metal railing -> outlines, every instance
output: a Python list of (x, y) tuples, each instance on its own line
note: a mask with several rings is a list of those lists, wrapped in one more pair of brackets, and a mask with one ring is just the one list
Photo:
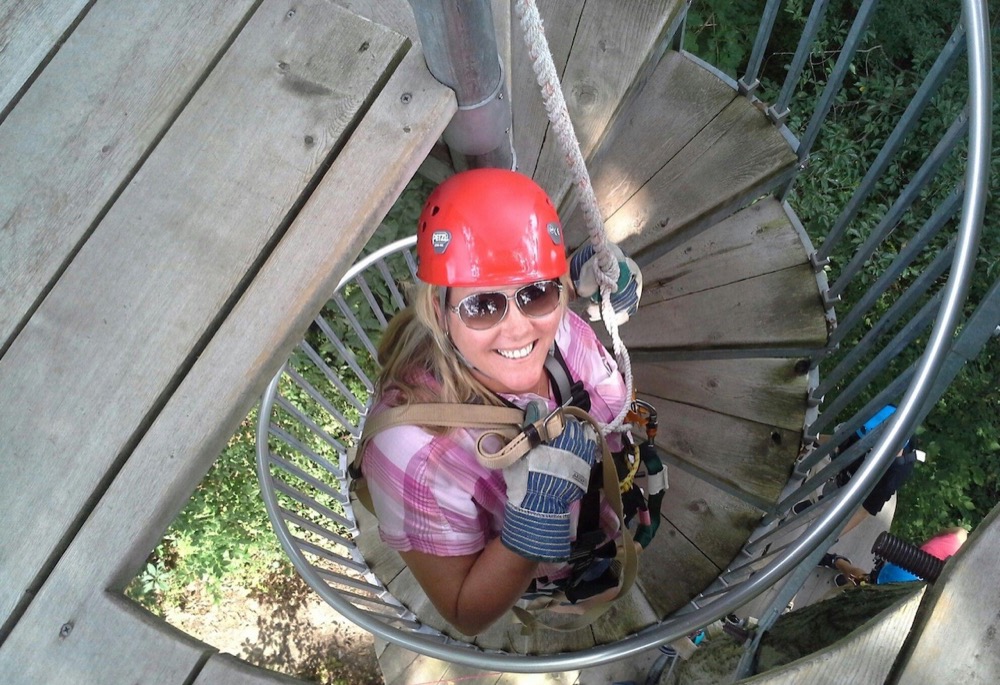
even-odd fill
[[(632, 656), (688, 634), (724, 616), (785, 580), (762, 623), (772, 621), (794, 593), (962, 364), (995, 332), (1000, 315), (995, 304), (987, 302), (964, 324), (961, 337), (954, 339), (974, 266), (989, 174), (991, 86), (986, 5), (982, 0), (962, 0), (964, 25), (952, 35), (854, 194), (811, 259), (818, 271), (828, 264), (847, 229), (957, 61), (963, 46), (967, 51), (969, 96), (967, 109), (936, 144), (921, 168), (834, 282), (827, 303), (834, 303), (927, 183), (939, 178), (941, 164), (964, 139), (968, 142), (963, 182), (951, 190), (872, 286), (843, 316), (817, 366), (855, 334), (879, 297), (898, 290), (896, 300), (812, 390), (813, 413), (804, 431), (808, 447), (776, 503), (735, 561), (688, 606), (654, 626), (614, 642), (573, 653), (543, 656), (520, 656), (481, 650), (426, 627), (394, 598), (369, 569), (358, 546), (358, 515), (347, 498), (347, 445), (359, 432), (375, 371), (352, 350), (374, 356), (374, 348), (355, 312), (367, 302), (377, 327), (404, 304), (394, 281), (416, 272), (408, 242), (396, 243), (362, 260), (345, 276), (332, 303), (341, 316), (335, 321), (321, 315), (298, 353), (313, 369), (309, 378), (287, 365), (266, 390), (260, 413), (258, 460), (265, 500), (277, 533), (300, 573), (334, 608), (366, 630), (413, 651), (474, 667), (509, 672), (550, 672), (588, 667)], [(797, 149), (801, 161), (807, 159), (875, 6), (866, 0)], [(847, 485), (802, 516), (788, 515), (791, 506), (867, 451), (868, 455)], [(741, 90), (755, 98), (763, 56), (780, 2), (769, 0)], [(890, 419), (839, 456), (833, 449), (889, 400), (899, 407)], [(918, 344), (922, 335), (928, 339), (918, 360), (888, 380), (883, 378), (888, 359)], [(801, 64), (814, 37), (825, 2), (818, 0), (792, 62)], [(295, 396), (308, 397), (322, 406), (330, 421), (321, 423), (296, 408)], [(793, 87), (787, 81), (769, 115), (782, 127)], [(337, 395), (350, 395), (338, 406), (326, 400), (320, 384), (329, 384)], [(911, 283), (902, 284), (902, 276), (936, 250)], [(959, 209), (962, 214), (953, 238), (942, 235)], [(832, 440), (821, 446), (811, 440), (834, 425)], [(316, 468), (334, 476), (335, 487), (317, 479)], [(332, 367), (317, 350), (316, 344), (339, 362)], [(879, 340), (895, 330), (891, 340), (880, 348)], [(282, 415), (299, 428), (283, 428)], [(848, 407), (864, 404), (844, 419)], [(947, 283), (937, 287), (946, 270)]]

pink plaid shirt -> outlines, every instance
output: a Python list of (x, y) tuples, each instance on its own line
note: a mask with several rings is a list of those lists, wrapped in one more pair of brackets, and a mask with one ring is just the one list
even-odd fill
[[(476, 553), (501, 532), (506, 498), (506, 485), (501, 471), (485, 469), (475, 458), (475, 443), (481, 431), (473, 429), (454, 430), (444, 435), (431, 435), (418, 426), (400, 426), (383, 431), (369, 442), (363, 461), (363, 469), (378, 517), (381, 538), (389, 547), (401, 551), (414, 550), (438, 556), (456, 556)], [(615, 417), (625, 401), (625, 386), (614, 360), (600, 343), (590, 326), (574, 313), (568, 312), (559, 325), (555, 341), (562, 354), (574, 380), (582, 381), (591, 396), (591, 415), (599, 422), (607, 423)], [(601, 526), (610, 537), (617, 530), (618, 521), (610, 507), (602, 502)], [(503, 396), (522, 409), (531, 400), (545, 399), (550, 410), (555, 408), (555, 401), (532, 394)], [(542, 564), (538, 574), (554, 579), (565, 576), (570, 571), (565, 564), (550, 565)], [(372, 411), (373, 415), (391, 405), (391, 395), (379, 398)], [(579, 502), (572, 504), (572, 530), (576, 531)], [(614, 433), (609, 441), (612, 451), (620, 448), (620, 436)]]

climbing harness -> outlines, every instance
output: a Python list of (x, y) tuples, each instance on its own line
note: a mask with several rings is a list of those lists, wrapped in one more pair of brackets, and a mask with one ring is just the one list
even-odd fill
[[(382, 411), (365, 421), (363, 433), (349, 462), (352, 494), (373, 514), (374, 508), (363, 477), (362, 466), (366, 443), (378, 433), (396, 426), (407, 425), (483, 429), (477, 443), (477, 459), (485, 468), (503, 469), (526, 455), (531, 449), (561, 434), (567, 416), (592, 425), (597, 432), (602, 459), (592, 469), (589, 487), (581, 502), (577, 534), (568, 562), (573, 570), (568, 577), (554, 582), (534, 580), (526, 596), (533, 600), (512, 609), (527, 631), (540, 626), (555, 630), (575, 630), (592, 623), (631, 588), (637, 573), (637, 551), (628, 527), (638, 514), (637, 541), (645, 549), (658, 528), (659, 510), (666, 484), (666, 472), (651, 443), (656, 433), (656, 411), (650, 404), (637, 400), (627, 407), (634, 424), (645, 428), (648, 439), (640, 446), (632, 445), (627, 431), (622, 433), (626, 448), (613, 454), (598, 424), (589, 414), (590, 398), (581, 381), (574, 381), (559, 350), (555, 347), (544, 363), (558, 407), (547, 415), (525, 424), (525, 412), (518, 407), (455, 403), (427, 403), (403, 405)], [(540, 620), (535, 613), (565, 601), (574, 605), (616, 587), (620, 588), (615, 596), (591, 607), (569, 621), (563, 621), (557, 626)], [(619, 521), (620, 544), (605, 539), (599, 520), (601, 489)], [(655, 488), (647, 500), (642, 486)], [(617, 483), (617, 487), (603, 487), (608, 482)], [(496, 451), (489, 447), (500, 443)]]

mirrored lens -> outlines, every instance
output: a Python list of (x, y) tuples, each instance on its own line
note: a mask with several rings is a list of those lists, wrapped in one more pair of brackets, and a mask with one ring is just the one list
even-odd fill
[(499, 292), (476, 293), (465, 298), (452, 310), (457, 312), (467, 327), (476, 330), (486, 330), (500, 323), (507, 313), (508, 299), (514, 299), (521, 312), (527, 317), (538, 318), (551, 314), (559, 305), (561, 291), (561, 284), (557, 281), (543, 281), (527, 285), (519, 289), (511, 297)]
[(560, 285), (554, 281), (546, 281), (528, 285), (518, 290), (514, 296), (520, 310), (527, 316), (535, 318), (544, 316), (552, 312), (558, 306), (560, 295)]
[(507, 306), (507, 297), (503, 293), (491, 292), (473, 294), (463, 299), (458, 308), (461, 319), (469, 327), (476, 330), (485, 330), (498, 324), (505, 317)]

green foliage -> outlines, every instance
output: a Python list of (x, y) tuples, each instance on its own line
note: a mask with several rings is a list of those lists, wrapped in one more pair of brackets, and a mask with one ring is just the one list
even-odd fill
[(164, 608), (181, 604), (186, 588), (195, 585), (216, 601), (220, 598), (226, 580), (255, 590), (260, 580), (272, 572), (291, 568), (271, 530), (262, 501), (254, 469), (256, 408), (241, 424), (238, 430), (149, 559), (144, 569), (128, 588), (128, 594), (154, 612), (161, 613)]

